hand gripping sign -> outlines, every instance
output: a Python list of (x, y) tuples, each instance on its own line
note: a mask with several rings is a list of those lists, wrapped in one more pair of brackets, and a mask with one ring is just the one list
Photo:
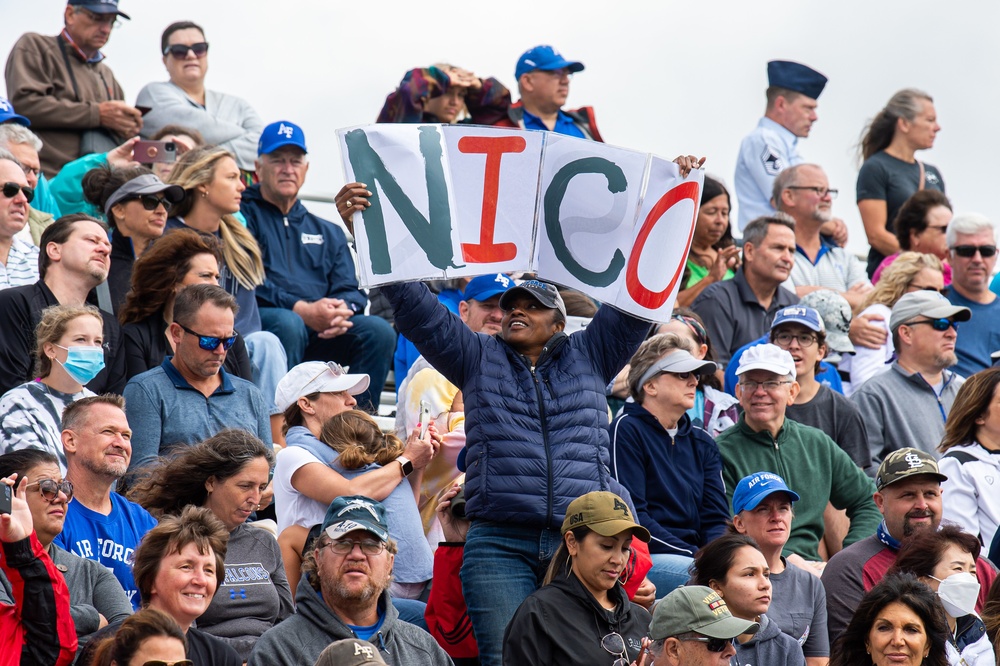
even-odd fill
[(347, 180), (365, 183), (373, 194), (370, 207), (355, 216), (355, 226), (361, 281), (363, 287), (408, 280), (437, 279), (500, 272), (532, 271), (542, 279), (579, 290), (600, 301), (654, 322), (669, 319), (691, 244), (703, 180), (700, 169), (681, 179), (677, 165), (655, 156), (547, 132), (469, 126), (378, 124), (338, 131)]

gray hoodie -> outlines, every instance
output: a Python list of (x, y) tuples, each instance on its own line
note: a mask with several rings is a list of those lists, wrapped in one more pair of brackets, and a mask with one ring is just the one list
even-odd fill
[[(313, 589), (306, 574), (301, 577), (296, 593), (296, 612), (261, 636), (249, 657), (248, 666), (298, 666), (315, 663), (322, 650), (336, 640), (357, 637), (352, 630), (337, 617), (323, 599), (321, 594)], [(452, 666), (453, 662), (429, 633), (398, 619), (398, 613), (391, 602), (388, 591), (384, 591), (378, 601), (379, 607), (384, 613), (384, 620), (378, 632), (367, 640), (377, 647), (387, 664), (399, 666)]]
[(759, 620), (760, 628), (756, 634), (748, 641), (737, 646), (735, 655), (731, 660), (731, 666), (805, 666), (805, 659), (802, 650), (797, 641), (781, 631), (777, 624), (770, 621), (766, 615), (761, 615)]

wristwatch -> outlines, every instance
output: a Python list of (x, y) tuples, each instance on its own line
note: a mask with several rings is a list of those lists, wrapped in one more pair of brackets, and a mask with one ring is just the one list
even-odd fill
[(403, 456), (399, 456), (396, 460), (400, 463), (402, 473), (404, 478), (409, 476), (414, 470), (413, 464), (410, 460)]

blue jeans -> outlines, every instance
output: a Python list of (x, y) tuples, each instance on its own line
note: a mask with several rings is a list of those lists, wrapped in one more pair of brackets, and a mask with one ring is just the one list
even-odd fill
[(503, 637), (506, 628), (522, 601), (540, 586), (549, 563), (562, 540), (558, 530), (523, 527), (512, 524), (473, 520), (467, 536), (461, 570), (462, 589), (478, 646), (481, 666), (500, 666), (502, 662)]
[(379, 317), (356, 314), (350, 318), (352, 326), (347, 332), (334, 338), (322, 339), (305, 325), (302, 319), (289, 309), (260, 307), (262, 327), (276, 335), (286, 350), (288, 370), (304, 361), (335, 361), (349, 367), (351, 372), (369, 374), (370, 384), (366, 392), (356, 397), (360, 409), (375, 411), (391, 365), (395, 342), (395, 333), (390, 324)]
[(678, 587), (686, 585), (690, 577), (689, 569), (694, 559), (688, 556), (668, 554), (651, 554), (652, 567), (646, 576), (656, 587), (656, 598), (660, 599)]
[(275, 392), (277, 384), (287, 371), (287, 357), (280, 340), (273, 334), (265, 330), (247, 335), (244, 339), (252, 366), (253, 382), (261, 391), (272, 415), (281, 412), (276, 409), (275, 402)]
[(428, 632), (428, 626), (425, 619), (425, 615), (426, 603), (417, 600), (393, 598), (391, 600), (399, 615), (399, 620), (409, 623), (422, 629)]

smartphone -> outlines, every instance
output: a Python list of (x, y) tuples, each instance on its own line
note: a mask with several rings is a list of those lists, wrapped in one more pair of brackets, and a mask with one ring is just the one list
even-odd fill
[(12, 487), (6, 484), (0, 484), (0, 503), (0, 514), (11, 514), (12, 508)]
[(133, 146), (133, 156), (136, 161), (143, 164), (158, 163), (172, 163), (176, 162), (177, 156), (177, 146), (175, 142), (169, 141), (150, 141), (140, 140)]
[(427, 432), (430, 422), (431, 417), (430, 414), (430, 406), (427, 401), (421, 400), (420, 403), (420, 424), (421, 422), (420, 438), (423, 439)]

